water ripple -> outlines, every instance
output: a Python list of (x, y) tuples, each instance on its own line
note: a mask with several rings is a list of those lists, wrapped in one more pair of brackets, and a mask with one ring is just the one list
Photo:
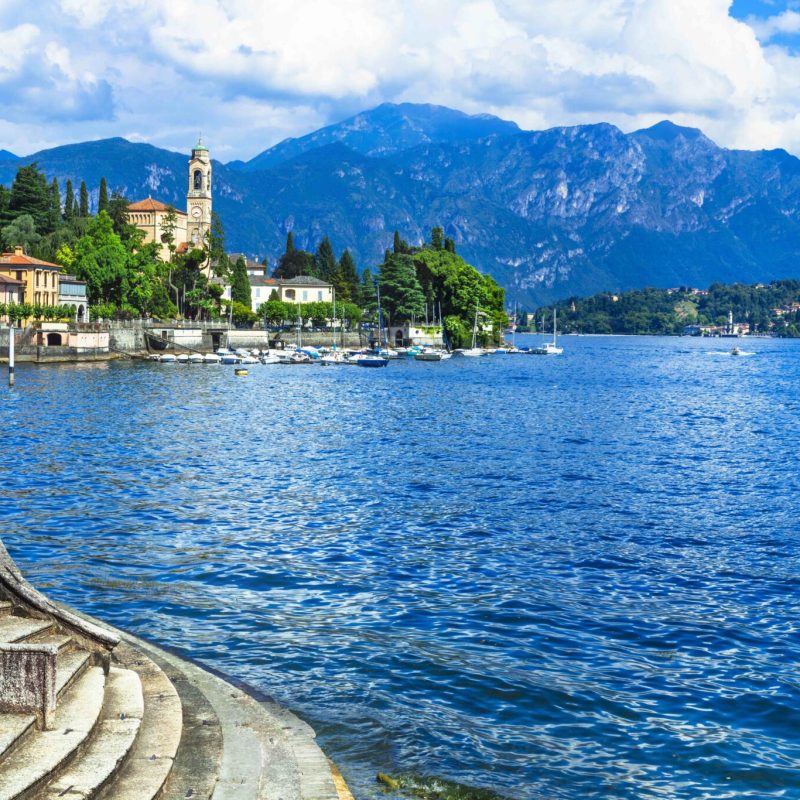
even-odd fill
[(755, 357), (743, 360), (708, 357), (709, 344), (694, 340), (570, 337), (562, 359), (517, 357), (392, 365), (386, 370), (258, 368), (242, 381), (225, 368), (119, 364), (18, 368), (18, 384), (0, 408), (4, 434), (0, 495), (5, 542), (30, 576), (54, 596), (209, 663), (274, 695), (310, 721), (360, 798), (380, 798), (372, 778), (378, 770), (438, 775), (526, 800), (594, 798), (800, 798), (798, 565), (800, 493), (794, 464), (800, 407), (796, 343), (754, 341)]

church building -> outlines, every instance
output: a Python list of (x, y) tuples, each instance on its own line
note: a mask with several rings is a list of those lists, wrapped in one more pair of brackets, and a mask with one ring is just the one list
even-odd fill
[[(212, 167), (208, 149), (199, 141), (192, 150), (188, 166), (188, 186), (186, 198), (186, 212), (175, 209), (174, 245), (177, 252), (184, 252), (195, 247), (205, 248), (211, 228), (212, 198)], [(161, 257), (166, 261), (170, 256), (169, 246), (165, 240), (169, 236), (165, 228), (170, 206), (148, 197), (147, 199), (129, 204), (128, 217), (130, 222), (145, 233), (145, 243), (158, 242), (161, 246)]]

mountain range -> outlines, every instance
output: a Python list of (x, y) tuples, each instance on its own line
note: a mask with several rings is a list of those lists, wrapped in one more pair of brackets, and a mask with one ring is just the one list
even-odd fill
[[(646, 286), (707, 286), (713, 282), (755, 282), (800, 275), (800, 160), (782, 150), (749, 151), (720, 148), (698, 130), (666, 122), (627, 134), (608, 123), (528, 131), (491, 115), (472, 116), (434, 105), (386, 104), (300, 138), (284, 140), (246, 162), (214, 163), (214, 206), (225, 226), (228, 249), (275, 261), (283, 249), (287, 231), (293, 230), (296, 246), (312, 249), (328, 234), (337, 252), (349, 247), (361, 268), (379, 264), (396, 228), (411, 244), (420, 244), (439, 223), (467, 260), (505, 285), (510, 299), (529, 306), (568, 296)], [(19, 166), (36, 161), (49, 178), (85, 180), (95, 202), (101, 176), (132, 200), (152, 196), (182, 209), (185, 205), (188, 155), (116, 138), (55, 147), (21, 158), (0, 150), (0, 182), (10, 185)]]

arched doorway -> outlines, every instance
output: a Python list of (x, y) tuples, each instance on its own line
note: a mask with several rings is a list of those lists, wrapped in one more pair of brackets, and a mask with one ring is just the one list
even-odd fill
[(85, 310), (83, 305), (79, 305), (77, 309), (77, 312), (76, 317), (78, 322), (83, 322), (84, 318)]
[(47, 333), (47, 346), (61, 346), (62, 342), (61, 333)]
[(395, 346), (399, 347), (403, 347), (403, 333), (402, 329), (397, 329), (395, 336)]

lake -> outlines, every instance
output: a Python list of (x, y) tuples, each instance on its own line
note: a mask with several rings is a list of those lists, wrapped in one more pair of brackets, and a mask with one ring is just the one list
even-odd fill
[(799, 342), (766, 339), (738, 342), (752, 356), (729, 357), (730, 340), (566, 336), (562, 357), (499, 356), (434, 363), (393, 362), (385, 369), (255, 366), (247, 378), (234, 378), (232, 367), (129, 363), (18, 367), (15, 390), (2, 389), (2, 538), (29, 578), (51, 596), (215, 667), (272, 695), (310, 722), (360, 800), (385, 796), (374, 781), (377, 771), (442, 777), (523, 800), (606, 798), (800, 798), (800, 616)]

